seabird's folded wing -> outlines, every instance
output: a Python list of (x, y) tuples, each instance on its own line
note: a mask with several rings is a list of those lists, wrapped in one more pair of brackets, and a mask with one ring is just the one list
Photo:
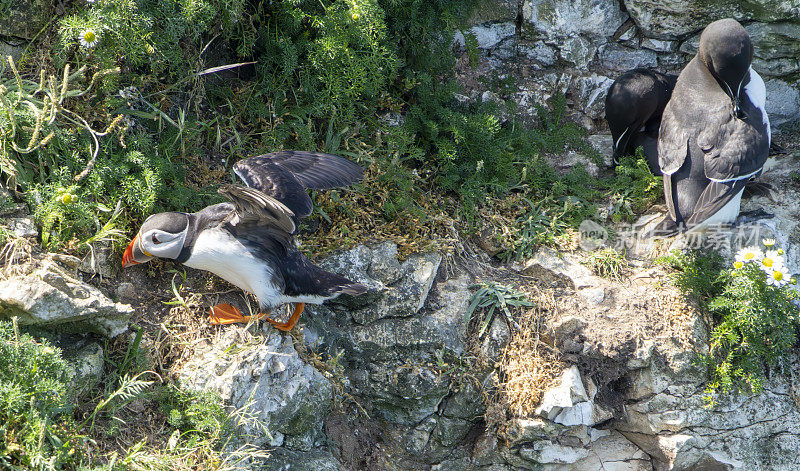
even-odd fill
[(230, 200), (235, 208), (235, 217), (228, 222), (234, 226), (252, 224), (274, 227), (287, 234), (291, 234), (295, 231), (294, 212), (280, 201), (256, 189), (231, 184), (220, 187), (218, 192)]
[[(739, 197), (747, 182), (746, 178), (729, 182), (722, 183), (713, 181), (709, 183), (703, 191), (695, 205), (694, 211), (691, 216), (686, 222), (687, 227), (690, 228), (705, 221), (719, 212), (735, 198)], [(725, 222), (733, 221), (738, 214), (739, 209), (738, 204), (731, 211), (736, 210), (730, 214), (719, 214), (719, 220)]]
[(730, 182), (749, 179), (760, 172), (769, 155), (769, 139), (766, 133), (744, 121), (731, 117), (730, 119), (716, 126), (709, 126), (698, 136), (697, 141), (704, 154), (704, 168), (706, 177), (713, 182)]
[(658, 148), (658, 161), (661, 172), (665, 175), (671, 175), (677, 171), (683, 166), (689, 151), (687, 130), (681, 127), (682, 120), (675, 115), (674, 107), (674, 103), (670, 102), (665, 109), (662, 119), (659, 131)]

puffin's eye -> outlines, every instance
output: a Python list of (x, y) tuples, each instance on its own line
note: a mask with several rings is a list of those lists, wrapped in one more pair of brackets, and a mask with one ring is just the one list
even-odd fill
[(154, 233), (151, 238), (152, 242), (155, 244), (160, 244), (161, 242)]

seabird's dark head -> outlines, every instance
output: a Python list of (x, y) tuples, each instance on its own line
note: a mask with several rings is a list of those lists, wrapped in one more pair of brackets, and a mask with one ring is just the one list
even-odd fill
[(741, 118), (740, 95), (745, 86), (749, 68), (752, 61), (753, 51), (752, 43), (746, 31), (738, 21), (730, 18), (716, 21), (708, 25), (701, 34), (698, 55), (708, 69), (716, 79), (725, 93), (731, 97), (734, 115)]
[(155, 257), (173, 259), (178, 258), (186, 240), (189, 228), (189, 217), (186, 213), (172, 212), (154, 214), (144, 222), (136, 236), (129, 244), (124, 254), (122, 263), (123, 267), (146, 262)]

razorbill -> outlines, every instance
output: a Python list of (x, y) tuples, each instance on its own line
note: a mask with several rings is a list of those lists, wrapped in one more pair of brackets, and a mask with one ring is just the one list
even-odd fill
[(677, 79), (676, 75), (664, 74), (650, 69), (638, 68), (627, 71), (617, 78), (608, 90), (605, 101), (605, 114), (612, 136), (613, 165), (618, 165), (620, 156), (633, 154), (640, 145), (644, 148), (644, 154), (649, 167), (656, 176), (662, 174), (658, 164), (657, 145), (659, 128), (663, 111), (669, 100)]
[(658, 139), (658, 159), (663, 178), (666, 205), (670, 214), (654, 230), (652, 235), (672, 235), (677, 232), (713, 224), (733, 223), (739, 213), (742, 190), (750, 178), (759, 174), (768, 156), (771, 135), (769, 122), (765, 109), (766, 94), (763, 79), (750, 67), (754, 50), (751, 41), (743, 26), (733, 19), (723, 19), (709, 24), (701, 35), (698, 52), (682, 71), (663, 114)]

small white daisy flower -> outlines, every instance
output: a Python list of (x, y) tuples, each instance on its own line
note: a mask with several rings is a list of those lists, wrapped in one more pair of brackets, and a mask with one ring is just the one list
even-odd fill
[(87, 29), (82, 32), (80, 36), (80, 45), (88, 49), (92, 49), (96, 46), (99, 41), (99, 35), (95, 31), (91, 29)]
[(777, 286), (779, 287), (785, 285), (789, 282), (791, 278), (791, 274), (787, 271), (785, 267), (781, 266), (774, 266), (771, 272), (767, 273), (767, 280), (766, 280), (769, 285)]
[(736, 256), (735, 260), (743, 263), (761, 261), (764, 255), (762, 250), (755, 246), (746, 247), (739, 250)]
[(768, 238), (762, 240), (762, 244), (766, 247), (771, 247), (775, 245), (776, 241), (774, 238)]
[(768, 250), (764, 256), (760, 261), (762, 269), (770, 271), (776, 266), (782, 266), (784, 263), (784, 258), (780, 252), (776, 250)]

